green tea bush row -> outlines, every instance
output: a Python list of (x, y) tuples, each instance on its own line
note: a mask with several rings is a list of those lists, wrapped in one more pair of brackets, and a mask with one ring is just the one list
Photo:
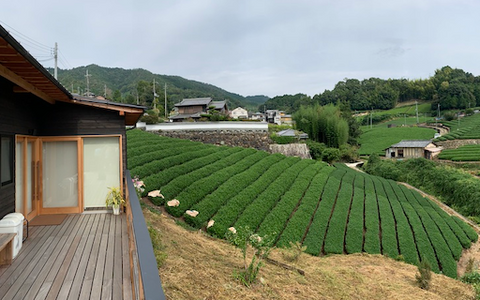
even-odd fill
[(394, 185), (393, 188), (403, 208), (404, 212), (408, 219), (413, 231), (418, 251), (421, 258), (429, 261), (434, 272), (439, 273), (440, 271), (436, 255), (430, 240), (416, 211), (409, 202), (406, 198), (404, 194), (399, 185)]
[(281, 197), (283, 195), (288, 191), (298, 176), (307, 166), (315, 163), (315, 161), (309, 160), (301, 160), (291, 168), (290, 168), (288, 173), (284, 173), (278, 177), (282, 180), (277, 180), (271, 185), (250, 204), (239, 217), (235, 224), (235, 227), (248, 226), (251, 228), (257, 228), (265, 217), (275, 206)]
[(274, 155), (268, 155), (245, 171), (237, 174), (229, 178), (225, 183), (218, 187), (215, 191), (208, 195), (198, 203), (191, 208), (199, 212), (198, 216), (194, 218), (190, 217), (191, 216), (186, 217), (186, 221), (193, 226), (199, 228), (206, 222), (230, 199), (252, 184), (258, 177), (275, 163), (276, 163), (284, 158), (281, 154)]
[(440, 219), (444, 221), (449, 227), (455, 235), (461, 244), (463, 248), (467, 249), (470, 248), (471, 244), (471, 240), (470, 239), (462, 229), (458, 223), (454, 220), (452, 216), (449, 215), (442, 209), (432, 201), (428, 201), (429, 205), (430, 203), (430, 208), (436, 211), (438, 217), (435, 218)]
[(238, 153), (240, 154), (244, 153), (247, 155), (237, 157), (237, 160), (233, 164), (225, 166), (205, 177), (198, 177), (182, 190), (176, 197), (180, 202), (180, 205), (171, 207), (167, 205), (167, 211), (175, 216), (180, 216), (188, 209), (205, 197), (207, 195), (211, 193), (219, 186), (229, 179), (231, 176), (244, 171), (264, 157), (269, 154), (262, 151), (256, 151), (252, 149), (246, 149)]
[(289, 246), (290, 242), (302, 241), (303, 238), (306, 233), (307, 228), (317, 208), (325, 186), (331, 172), (336, 169), (332, 167), (324, 167), (314, 177), (300, 204), (288, 222), (277, 243), (277, 247), (285, 247)]
[(353, 194), (353, 184), (355, 176), (355, 171), (347, 171), (345, 175), (343, 176), (340, 189), (336, 201), (333, 213), (329, 222), (324, 244), (324, 253), (331, 253), (342, 254), (344, 251), (344, 246), (345, 234), (350, 205), (351, 205)]
[(372, 179), (369, 177), (365, 177), (365, 192), (366, 190), (365, 199), (365, 236), (364, 249), (367, 253), (376, 254), (381, 254), (380, 229), (378, 209), (377, 200)]
[(389, 200), (383, 185), (383, 180), (377, 177), (374, 177), (373, 180), (375, 188), (377, 195), (378, 206), (380, 215), (381, 233), (382, 254), (394, 258), (399, 255), (398, 250), (397, 236), (394, 216), (392, 210)]
[(456, 216), (452, 216), (452, 217), (457, 224), (461, 227), (472, 242), (476, 242), (478, 239), (478, 235), (475, 230), (466, 223), (457, 217)]
[(281, 174), (290, 172), (288, 170), (301, 160), (296, 157), (287, 157), (272, 166), (264, 173), (251, 185), (232, 198), (223, 206), (217, 212), (212, 218), (215, 222), (213, 226), (207, 229), (208, 232), (218, 237), (223, 238), (228, 228), (232, 226), (248, 205), (268, 188), (275, 181), (281, 181), (283, 177), (279, 178)]
[(407, 218), (404, 212), (401, 204), (392, 186), (397, 185), (394, 181), (388, 180), (387, 181), (383, 181), (385, 190), (393, 212), (396, 221), (396, 225), (398, 240), (398, 244), (400, 252), (406, 262), (413, 264), (418, 264), (419, 260), (418, 252), (413, 233)]
[(311, 223), (304, 241), (303, 245), (307, 247), (306, 252), (313, 255), (319, 255), (322, 251), (323, 244), (328, 224), (341, 182), (341, 179), (346, 172), (347, 171), (337, 169), (331, 173), (325, 186), (320, 203), (313, 219), (312, 223)]
[[(165, 158), (176, 155), (202, 150), (203, 147), (199, 147), (195, 145), (191, 144), (187, 144), (181, 147), (168, 147), (164, 149), (160, 149), (154, 148), (154, 151), (144, 153), (140, 155), (134, 156), (128, 159), (128, 169), (132, 170), (141, 166), (148, 163)], [(206, 147), (204, 148), (208, 149), (211, 147)]]
[[(442, 272), (449, 277), (456, 278), (456, 273), (457, 265), (453, 255), (455, 255), (450, 249), (444, 237), (435, 223), (421, 205), (418, 204), (414, 195), (408, 195), (408, 193), (412, 193), (412, 191), (404, 187), (404, 192), (413, 208), (415, 209), (422, 222), (425, 229), (428, 235), (430, 241), (436, 253), (437, 258)], [(454, 237), (455, 241), (457, 239)]]
[(192, 151), (181, 153), (176, 149), (171, 149), (168, 151), (170, 155), (162, 159), (154, 160), (132, 169), (131, 168), (131, 172), (136, 175), (140, 178), (144, 178), (151, 175), (181, 164), (186, 163), (190, 160), (198, 158), (220, 151), (224, 151), (226, 149), (210, 147), (196, 151)]
[(276, 240), (283, 231), (292, 213), (299, 204), (302, 199), (312, 180), (319, 170), (318, 165), (316, 164), (312, 164), (305, 168), (298, 176), (290, 188), (281, 198), (276, 205), (266, 216), (260, 225), (257, 232), (261, 235), (267, 235), (274, 234)]
[(353, 199), (350, 211), (346, 234), (345, 241), (345, 245), (347, 253), (358, 253), (362, 252), (363, 248), (363, 240), (364, 218), (364, 176), (358, 173), (355, 179), (354, 184), (353, 195)]
[[(145, 196), (148, 191), (162, 189), (163, 196), (169, 196), (170, 198), (175, 195), (185, 187), (184, 183), (185, 181), (183, 176), (193, 172), (197, 172), (189, 175), (197, 179), (197, 173), (207, 174), (213, 170), (224, 167), (224, 159), (231, 163), (237, 158), (230, 159), (228, 158), (239, 152), (243, 149), (235, 147), (236, 148), (227, 148), (223, 151), (218, 151), (206, 156), (191, 160), (185, 163), (162, 171), (147, 177), (144, 180), (146, 187)], [(168, 184), (170, 187), (165, 192), (164, 187)]]
[[(444, 218), (441, 217), (432, 207), (428, 202), (432, 202), (427, 199), (422, 197), (419, 193), (410, 190), (414, 198), (422, 208), (418, 207), (417, 211), (422, 211), (428, 214), (428, 215), (433, 221), (436, 225), (440, 231), (445, 241), (448, 245), (455, 260), (459, 260), (462, 253), (463, 249), (462, 245), (456, 235), (451, 229)], [(447, 219), (450, 219), (449, 215)]]

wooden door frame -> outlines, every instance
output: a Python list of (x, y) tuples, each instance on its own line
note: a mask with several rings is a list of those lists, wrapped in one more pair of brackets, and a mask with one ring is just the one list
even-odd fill
[[(35, 192), (36, 198), (32, 203), (35, 207), (36, 214), (27, 216), (26, 212), (27, 208), (26, 201), (27, 187), (24, 183), (23, 190), (23, 213), (29, 221), (37, 215), (49, 214), (82, 213), (84, 210), (84, 163), (83, 138), (97, 138), (114, 137), (118, 138), (119, 154), (119, 182), (121, 191), (123, 191), (124, 184), (123, 179), (123, 138), (122, 134), (111, 134), (109, 135), (90, 135), (68, 136), (39, 136), (15, 135), (15, 148), (18, 142), (22, 141), (23, 152), (22, 152), (24, 161), (26, 161), (26, 145), (25, 141), (34, 140), (35, 157), (38, 162), (38, 166), (35, 170), (37, 184)], [(78, 194), (78, 205), (75, 207), (66, 207), (42, 208), (43, 198), (43, 142), (61, 142), (63, 141), (77, 141), (77, 148)], [(24, 164), (22, 172), (22, 176), (26, 178), (27, 169)]]
[[(22, 201), (23, 211), (19, 212), (24, 215), (27, 220), (30, 220), (39, 214), (39, 201), (41, 197), (42, 189), (40, 185), (41, 180), (40, 165), (40, 155), (41, 151), (39, 138), (34, 136), (16, 135), (15, 138), (15, 150), (20, 141), (22, 144), (22, 153), (23, 167), (21, 172), (21, 176), (23, 183), (23, 197)], [(28, 190), (28, 184), (32, 184), (31, 180), (28, 177), (27, 166), (32, 163), (34, 161), (34, 165), (32, 168), (32, 176), (34, 176), (32, 191), (32, 211), (28, 212), (27, 198)], [(29, 142), (32, 142), (32, 161), (27, 161), (28, 154), (27, 151)], [(15, 178), (20, 174), (16, 174), (16, 166), (15, 169)], [(15, 203), (17, 201), (15, 195)]]

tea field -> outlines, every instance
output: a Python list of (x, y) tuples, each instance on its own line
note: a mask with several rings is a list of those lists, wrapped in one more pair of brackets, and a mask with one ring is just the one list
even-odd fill
[[(138, 176), (146, 183), (146, 192), (161, 189), (165, 199), (155, 198), (156, 205), (163, 205), (171, 215), (184, 218), (187, 223), (196, 228), (205, 228), (211, 235), (223, 238), (229, 227), (249, 226), (261, 235), (273, 235), (277, 247), (288, 246), (290, 242), (301, 242), (309, 254), (318, 255), (333, 253), (346, 254), (364, 252), (402, 259), (411, 264), (417, 264), (420, 259), (427, 259), (435, 272), (455, 278), (457, 262), (464, 248), (468, 248), (478, 237), (475, 231), (460, 219), (450, 216), (435, 204), (416, 192), (394, 182), (354, 171), (341, 164), (330, 166), (321, 162), (296, 158), (249, 149), (208, 145), (177, 139), (168, 138), (137, 130), (127, 132), (127, 143), (128, 167), (132, 175)], [(167, 206), (166, 202), (173, 199), (179, 200), (178, 206)]]
[(455, 149), (447, 149), (442, 151), (439, 155), (439, 159), (449, 160), (456, 161), (480, 161), (480, 145), (465, 145)]
[(459, 139), (480, 139), (480, 114), (477, 113), (473, 115), (464, 117), (459, 120), (446, 121), (442, 123), (450, 128), (450, 133), (449, 133), (438, 138), (435, 140), (441, 141)]

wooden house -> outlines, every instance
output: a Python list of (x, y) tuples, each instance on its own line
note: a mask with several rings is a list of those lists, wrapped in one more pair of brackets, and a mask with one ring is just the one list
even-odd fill
[(438, 154), (441, 149), (437, 147), (429, 140), (403, 140), (398, 143), (391, 145), (389, 148), (385, 149), (386, 153), (386, 158), (395, 158), (399, 159), (406, 158), (425, 158), (430, 159), (437, 154)]
[[(53, 299), (67, 299), (67, 293), (85, 293), (86, 297), (95, 294), (102, 298), (125, 299), (164, 298), (150, 240), (141, 209), (126, 168), (126, 126), (135, 124), (144, 111), (143, 107), (123, 104), (72, 95), (0, 25), (0, 219), (9, 213), (17, 212), (23, 214), (28, 221), (38, 216), (52, 218), (56, 214), (67, 214), (66, 225), (43, 230), (42, 226), (33, 228), (21, 251), (10, 267), (0, 267), (0, 298), (11, 299), (15, 297), (33, 299), (38, 292)], [(97, 217), (82, 213), (90, 208), (104, 207), (108, 187), (119, 187), (126, 192), (127, 204), (126, 213), (116, 219), (107, 214)], [(93, 248), (101, 239), (104, 246)], [(81, 269), (84, 275), (74, 276)], [(101, 276), (90, 270), (102, 271)]]
[(212, 109), (223, 115), (228, 115), (228, 109), (226, 101), (212, 101), (212, 98), (208, 97), (204, 98), (200, 98), (184, 99), (179, 103), (175, 104), (175, 110), (178, 112), (174, 115), (170, 116), (170, 120), (173, 122), (180, 122), (188, 120), (199, 120), (204, 114), (208, 114), (208, 110)]

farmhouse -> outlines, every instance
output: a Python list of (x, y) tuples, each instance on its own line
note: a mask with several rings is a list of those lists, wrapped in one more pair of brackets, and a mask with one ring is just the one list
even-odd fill
[(228, 115), (228, 109), (226, 101), (212, 101), (212, 98), (208, 97), (206, 98), (202, 98), (184, 99), (179, 103), (175, 104), (175, 109), (177, 113), (169, 118), (171, 122), (180, 122), (190, 120), (199, 120), (203, 114), (207, 114), (210, 109), (216, 110), (219, 114)]
[(393, 145), (386, 149), (386, 158), (422, 158), (431, 159), (438, 154), (442, 149), (437, 147), (429, 140), (403, 140), (398, 143)]
[(234, 119), (248, 119), (248, 114), (247, 110), (241, 107), (238, 107), (230, 111), (230, 117), (232, 117)]
[[(123, 104), (72, 95), (0, 25), (0, 218), (15, 212), (22, 215), (32, 226), (36, 221), (39, 226), (30, 227), (27, 239), (16, 246), (21, 247), (17, 256), (10, 265), (0, 267), (0, 296), (5, 299), (24, 298), (26, 292), (32, 300), (38, 292), (53, 299), (68, 299), (68, 293), (91, 295), (111, 296), (115, 299), (140, 299), (152, 294), (162, 299), (163, 293), (156, 268), (150, 265), (156, 265), (148, 233), (129, 173), (126, 169), (126, 126), (135, 124), (144, 111), (143, 107)], [(126, 213), (117, 217), (110, 214), (85, 214), (87, 210), (105, 207), (105, 199), (109, 187), (120, 187), (127, 199)], [(141, 278), (149, 278), (150, 283)]]

